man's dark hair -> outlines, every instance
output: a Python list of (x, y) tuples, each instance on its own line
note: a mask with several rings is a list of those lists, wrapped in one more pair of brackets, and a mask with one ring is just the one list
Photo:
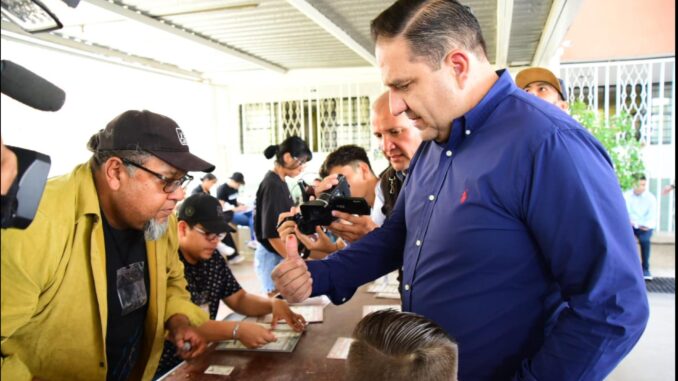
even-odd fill
[(370, 313), (359, 322), (353, 333), (354, 341), (351, 345), (347, 360), (347, 381), (370, 381), (379, 380), (402, 381), (420, 380), (435, 381), (448, 381), (457, 379), (458, 356), (458, 346), (440, 326), (425, 317), (412, 313), (388, 309)]
[(376, 42), (379, 37), (392, 38), (403, 36), (409, 42), (409, 46), (415, 56), (425, 58), (432, 69), (438, 69), (442, 60), (448, 52), (454, 48), (463, 48), (473, 52), (480, 58), (487, 59), (487, 51), (486, 46), (479, 23), (468, 7), (453, 0), (398, 0), (371, 22), (371, 30), (372, 38)]
[(647, 179), (645, 175), (646, 174), (640, 173), (636, 173), (638, 174), (634, 174), (633, 177), (637, 183), (638, 182), (644, 180), (646, 181)]
[(320, 169), (320, 176), (324, 178), (324, 177), (328, 176), (331, 169), (338, 166), (345, 166), (350, 165), (356, 168), (359, 162), (363, 162), (366, 163), (371, 172), (373, 172), (367, 153), (363, 148), (356, 145), (345, 145), (338, 148), (327, 156)]
[[(118, 157), (122, 159), (126, 159), (139, 164), (143, 164), (151, 155), (150, 153), (139, 148), (128, 150), (103, 150), (99, 148), (99, 135), (98, 133), (91, 136), (87, 144), (87, 149), (93, 153), (90, 163), (92, 169), (96, 171), (100, 169), (103, 164), (111, 157)], [(126, 165), (129, 174), (133, 174), (136, 168), (130, 165)]]

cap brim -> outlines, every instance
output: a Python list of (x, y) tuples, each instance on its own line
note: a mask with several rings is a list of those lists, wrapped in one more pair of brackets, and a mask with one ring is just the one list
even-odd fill
[(151, 153), (175, 168), (188, 172), (204, 172), (208, 173), (214, 171), (215, 166), (207, 162), (188, 152), (150, 151)]
[(226, 232), (235, 232), (235, 229), (229, 224), (223, 220), (213, 220), (209, 221), (199, 221), (200, 224), (209, 232), (218, 234)]

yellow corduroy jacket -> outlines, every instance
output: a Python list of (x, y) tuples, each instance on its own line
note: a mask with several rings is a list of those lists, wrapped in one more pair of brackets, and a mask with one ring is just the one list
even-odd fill
[[(105, 245), (98, 198), (89, 164), (82, 164), (69, 174), (48, 181), (34, 220), (27, 230), (8, 229), (2, 231), (1, 274), (1, 325), (2, 379), (15, 381), (30, 380), (33, 376), (52, 381), (63, 380), (106, 380), (107, 362), (105, 349), (107, 326), (107, 294)], [(133, 372), (133, 379), (151, 380), (162, 352), (165, 335), (164, 323), (174, 314), (183, 314), (196, 326), (207, 320), (209, 315), (191, 302), (186, 287), (183, 266), (177, 255), (178, 243), (175, 217), (171, 216), (167, 233), (160, 240), (146, 242), (150, 286), (142, 349), (137, 366)]]

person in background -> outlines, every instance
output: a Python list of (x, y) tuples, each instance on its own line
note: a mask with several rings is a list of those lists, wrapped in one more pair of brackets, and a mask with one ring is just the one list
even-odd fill
[(371, 381), (378, 380), (401, 381), (423, 380), (428, 381), (457, 381), (458, 361), (458, 346), (438, 324), (422, 316), (412, 313), (387, 309), (373, 312), (362, 318), (355, 328), (352, 335), (353, 341), (350, 347), (346, 363), (346, 381)]
[(565, 112), (569, 112), (569, 107), (567, 95), (567, 89), (563, 80), (559, 79), (548, 69), (540, 67), (532, 67), (523, 70), (516, 75), (516, 85), (527, 92), (536, 96), (556, 106)]
[(133, 379), (150, 380), (155, 372), (166, 336), (176, 347), (183, 358), (193, 358), (204, 351), (206, 344), (196, 328), (208, 319), (208, 315), (190, 301), (181, 264), (176, 254), (178, 247), (176, 220), (172, 210), (184, 196), (183, 185), (190, 181), (189, 171), (211, 172), (215, 166), (191, 154), (182, 131), (171, 118), (148, 111), (129, 110), (116, 117), (103, 129), (91, 137), (87, 147), (94, 153), (89, 162), (79, 165), (69, 174), (48, 180), (35, 220), (26, 230), (8, 229), (2, 231), (2, 347), (2, 380), (122, 380)]
[(210, 189), (216, 184), (217, 180), (216, 176), (210, 173), (206, 173), (201, 179), (201, 183), (190, 193), (194, 194), (203, 193), (210, 194)]
[(252, 249), (256, 249), (257, 243), (254, 231), (254, 223), (253, 210), (249, 209), (248, 206), (238, 201), (239, 189), (245, 185), (244, 175), (239, 172), (234, 172), (231, 177), (217, 188), (217, 197), (221, 202), (224, 207), (232, 208), (234, 215), (232, 220), (236, 225), (249, 227), (250, 233), (250, 240), (246, 245)]
[(610, 159), (602, 145), (573, 119), (517, 87), (506, 69), (496, 71), (488, 60), (480, 25), (469, 8), (450, 0), (398, 0), (371, 22), (371, 29), (383, 83), (389, 88), (390, 111), (396, 116), (404, 112), (421, 132), (423, 142), (409, 166), (407, 179), (391, 215), (383, 225), (341, 251), (318, 261), (303, 261), (296, 254), (296, 245), (287, 246), (288, 256), (271, 274), (281, 294), (293, 303), (314, 295), (328, 295), (335, 304), (344, 303), (362, 285), (403, 266), (402, 310), (422, 315), (438, 323), (459, 345), (459, 379), (464, 380), (603, 380), (637, 343), (647, 324), (649, 312), (647, 294), (621, 190)]
[(287, 177), (293, 178), (299, 176), (302, 172), (306, 163), (312, 159), (312, 154), (306, 142), (297, 136), (290, 136), (278, 145), (270, 145), (264, 152), (264, 156), (268, 159), (275, 157), (273, 169), (267, 172), (259, 186), (256, 194), (255, 211), (255, 235), (259, 243), (255, 252), (255, 268), (257, 276), (262, 284), (264, 290), (272, 296), (275, 292), (275, 286), (271, 278), (271, 271), (286, 255), (284, 244), (280, 239), (277, 230), (277, 226), (279, 215), (290, 210), (294, 205), (293, 199), (285, 179)]
[[(240, 285), (216, 249), (217, 244), (230, 227), (224, 220), (220, 204), (216, 198), (206, 194), (196, 194), (187, 198), (178, 208), (178, 223), (179, 249), (177, 255), (184, 266), (184, 273), (192, 302), (210, 314), (210, 320), (197, 329), (207, 341), (238, 340), (249, 348), (256, 348), (276, 340), (275, 335), (269, 330), (254, 322), (228, 321), (215, 321), (221, 300), (234, 312), (247, 316), (261, 316), (272, 313), (272, 328), (282, 319), (297, 331), (302, 331), (306, 325), (303, 317), (293, 312), (285, 301), (277, 298), (266, 298), (246, 292)], [(155, 378), (159, 377), (172, 369), (182, 361), (176, 354), (176, 350), (170, 342), (166, 342)]]
[(650, 258), (651, 244), (650, 240), (656, 225), (656, 214), (657, 202), (655, 197), (651, 192), (647, 190), (647, 180), (645, 175), (636, 175), (637, 181), (633, 189), (625, 192), (624, 196), (634, 234), (639, 242), (641, 253), (641, 262), (644, 280), (652, 280), (653, 277), (650, 271)]
[(8, 191), (12, 185), (16, 176), (18, 172), (18, 167), (16, 154), (13, 151), (6, 147), (0, 137), (0, 149), (1, 147), (0, 156), (1, 161), (0, 180), (0, 192), (2, 196), (6, 195)]
[(675, 184), (668, 184), (670, 185), (666, 185), (662, 190), (662, 195), (667, 195), (671, 192), (675, 190)]

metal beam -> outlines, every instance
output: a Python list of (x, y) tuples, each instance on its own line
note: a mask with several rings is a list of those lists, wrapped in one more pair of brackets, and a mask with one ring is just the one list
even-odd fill
[(163, 22), (131, 7), (125, 6), (121, 6), (106, 0), (83, 0), (89, 3), (124, 17), (154, 28), (205, 46), (226, 54), (237, 57), (241, 59), (277, 73), (285, 73), (287, 69), (279, 65), (270, 62), (225, 44), (198, 34), (183, 28), (168, 21)]
[(507, 66), (507, 62), (510, 39), (512, 21), (513, 11), (513, 0), (497, 0), (497, 24), (496, 47), (495, 66), (498, 68), (503, 68)]
[(558, 53), (558, 49), (565, 35), (575, 18), (584, 0), (554, 0), (547, 19), (543, 29), (541, 38), (532, 61), (532, 66), (548, 66), (552, 58)]
[(112, 48), (63, 37), (56, 34), (48, 33), (41, 33), (31, 34), (24, 31), (14, 23), (1, 21), (1, 30), (17, 35), (17, 38), (3, 32), (2, 37), (19, 42), (33, 44), (41, 47), (86, 57), (116, 64), (123, 64), (127, 66), (131, 66), (137, 69), (143, 69), (147, 67), (149, 71), (198, 81), (204, 80), (203, 73), (196, 71), (182, 69), (174, 65), (164, 63), (148, 58), (129, 54)]
[(346, 30), (351, 28), (343, 28), (331, 20), (323, 13), (316, 8), (306, 0), (287, 0), (287, 2), (306, 16), (331, 35), (368, 62), (371, 65), (376, 66), (376, 58), (373, 52), (358, 41)]

